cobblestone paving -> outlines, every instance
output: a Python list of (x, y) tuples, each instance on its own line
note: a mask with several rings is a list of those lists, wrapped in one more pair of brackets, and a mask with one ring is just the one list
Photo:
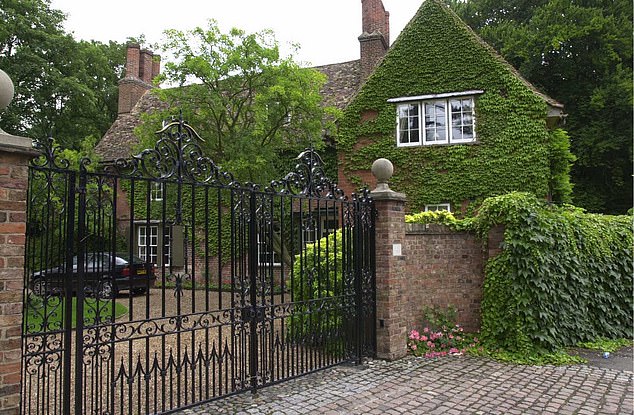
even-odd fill
[(363, 366), (341, 366), (262, 389), (255, 395), (246, 393), (178, 412), (183, 415), (204, 414), (285, 415), (306, 414), (380, 414), (384, 415), (401, 414), (575, 414), (583, 415), (598, 414), (633, 414), (633, 372), (599, 368), (583, 365), (563, 367), (545, 366), (539, 367), (504, 364), (481, 358), (463, 356), (442, 358), (435, 360), (408, 358), (393, 362), (369, 361)]

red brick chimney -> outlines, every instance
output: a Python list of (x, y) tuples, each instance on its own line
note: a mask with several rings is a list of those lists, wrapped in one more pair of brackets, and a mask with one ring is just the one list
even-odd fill
[(361, 73), (363, 81), (371, 74), (379, 60), (384, 56), (389, 47), (389, 13), (385, 9), (382, 0), (362, 0), (362, 33), (359, 37), (360, 47)]
[(127, 47), (125, 77), (119, 81), (119, 92), (118, 113), (121, 114), (129, 113), (144, 93), (153, 88), (152, 81), (160, 72), (160, 55), (155, 55), (150, 51), (145, 49), (141, 50), (139, 44), (129, 44)]

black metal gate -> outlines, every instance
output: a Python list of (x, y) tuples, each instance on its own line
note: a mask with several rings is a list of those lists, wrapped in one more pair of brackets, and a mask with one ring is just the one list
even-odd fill
[(311, 149), (300, 153), (295, 169), (284, 178), (264, 186), (238, 182), (202, 154), (195, 131), (180, 119), (159, 130), (156, 146), (133, 157), (102, 166), (83, 159), (75, 168), (51, 145), (41, 145), (42, 156), (30, 167), (24, 293), (22, 414), (118, 414), (165, 413), (240, 392), (247, 391), (373, 354), (375, 349), (374, 280), (374, 209), (367, 192), (349, 198), (324, 175), (320, 157)]

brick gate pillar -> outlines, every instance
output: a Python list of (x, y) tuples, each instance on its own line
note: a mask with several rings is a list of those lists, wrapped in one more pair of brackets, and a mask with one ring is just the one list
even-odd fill
[[(19, 414), (20, 398), (22, 313), (26, 219), (26, 198), (28, 179), (28, 163), (37, 154), (33, 148), (31, 139), (10, 135), (0, 129), (0, 415)], [(13, 87), (5, 73), (0, 70), (0, 112), (6, 107), (13, 96)]]
[(405, 239), (404, 207), (406, 200), (406, 195), (391, 190), (387, 183), (393, 172), (392, 163), (386, 159), (377, 159), (372, 166), (372, 172), (377, 179), (377, 188), (371, 192), (377, 211), (375, 227), (376, 231), (376, 304), (377, 326), (377, 358), (392, 360), (406, 356), (406, 340), (407, 333), (405, 307), (407, 302), (406, 293), (405, 257), (403, 250)]

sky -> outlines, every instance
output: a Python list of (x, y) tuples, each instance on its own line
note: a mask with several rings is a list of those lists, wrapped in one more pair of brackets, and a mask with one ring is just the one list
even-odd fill
[[(188, 30), (197, 27), (206, 27), (208, 18), (217, 20), (221, 31), (226, 32), (234, 26), (251, 33), (270, 28), (274, 33), (285, 55), (292, 49), (287, 45), (293, 43), (300, 44), (299, 52), (294, 55), (296, 61), (312, 66), (349, 61), (360, 58), (358, 37), (361, 33), (361, 0), (315, 0), (308, 2), (300, 0), (244, 0), (240, 1), (196, 0), (167, 1), (163, 0), (112, 0), (106, 1), (84, 0), (51, 0), (51, 7), (63, 11), (67, 16), (64, 28), (78, 40), (114, 41), (122, 43), (129, 37), (138, 37), (143, 33), (149, 45), (160, 42), (166, 29)], [(421, 5), (423, 0), (383, 0), (383, 4), (390, 15), (390, 41), (393, 42)]]

